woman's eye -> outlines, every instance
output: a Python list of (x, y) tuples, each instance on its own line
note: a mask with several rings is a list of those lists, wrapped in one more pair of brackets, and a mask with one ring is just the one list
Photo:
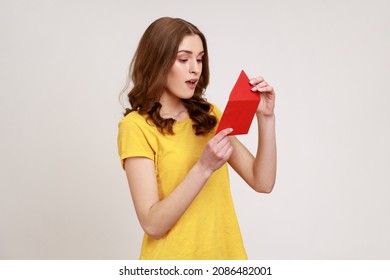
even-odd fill
[(178, 61), (183, 63), (188, 61), (188, 59), (178, 59), (180, 60)]

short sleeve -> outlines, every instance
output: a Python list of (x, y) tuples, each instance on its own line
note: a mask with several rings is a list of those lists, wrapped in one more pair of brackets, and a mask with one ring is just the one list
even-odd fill
[(135, 119), (128, 118), (124, 118), (119, 122), (118, 127), (118, 153), (124, 168), (124, 159), (131, 157), (145, 157), (154, 160), (155, 153), (150, 143), (150, 139), (147, 138), (151, 136), (143, 128)]

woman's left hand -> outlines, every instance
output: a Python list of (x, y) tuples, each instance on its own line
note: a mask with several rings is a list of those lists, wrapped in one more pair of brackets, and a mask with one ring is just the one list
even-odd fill
[(267, 116), (271, 116), (274, 114), (275, 100), (275, 93), (272, 86), (271, 86), (265, 81), (263, 77), (260, 76), (255, 78), (250, 79), (250, 84), (253, 85), (252, 91), (255, 92), (259, 92), (261, 99), (261, 100), (257, 109), (257, 113), (259, 113), (262, 115)]

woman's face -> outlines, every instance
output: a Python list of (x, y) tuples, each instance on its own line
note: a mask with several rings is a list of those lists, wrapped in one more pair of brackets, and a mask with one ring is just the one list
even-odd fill
[(188, 99), (192, 97), (195, 91), (195, 89), (202, 72), (202, 60), (204, 52), (202, 41), (198, 35), (188, 35), (184, 37), (179, 46), (176, 59), (168, 75), (166, 87), (163, 95), (170, 95), (182, 99)]

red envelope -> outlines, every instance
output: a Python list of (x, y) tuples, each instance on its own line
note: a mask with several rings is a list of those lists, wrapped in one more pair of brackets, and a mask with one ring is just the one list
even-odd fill
[(257, 109), (258, 105), (260, 101), (260, 94), (257, 92), (252, 92), (253, 85), (249, 84), (249, 79), (243, 70), (242, 70), (237, 81), (232, 90), (230, 94), (228, 102), (223, 113), (217, 129), (216, 133), (226, 128), (233, 128), (233, 132), (229, 135), (247, 134)]

